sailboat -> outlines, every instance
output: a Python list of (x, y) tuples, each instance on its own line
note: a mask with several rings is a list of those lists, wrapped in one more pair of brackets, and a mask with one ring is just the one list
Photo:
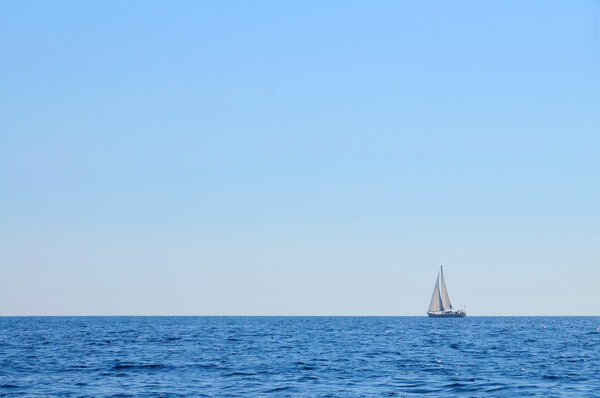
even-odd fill
[(429, 317), (451, 318), (455, 317), (459, 317), (461, 318), (466, 317), (466, 311), (453, 309), (449, 298), (445, 283), (443, 269), (440, 265), (440, 270), (436, 281), (434, 289), (429, 308), (427, 313)]

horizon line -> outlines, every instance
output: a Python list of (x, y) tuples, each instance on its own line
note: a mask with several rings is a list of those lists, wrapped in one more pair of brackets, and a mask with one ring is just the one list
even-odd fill
[[(68, 315), (70, 314), (59, 315), (53, 314), (55, 315), (0, 315), (0, 318), (34, 317), (257, 317), (329, 317), (351, 317), (362, 318), (369, 317), (373, 318), (377, 317), (400, 318), (430, 318), (426, 315), (229, 315), (225, 314), (221, 315), (199, 315), (181, 314), (177, 315), (157, 314), (142, 314), (132, 315), (118, 314), (108, 315), (104, 314), (88, 315)], [(502, 317), (600, 317), (600, 314), (592, 315), (583, 315), (578, 315), (467, 315), (467, 318)]]

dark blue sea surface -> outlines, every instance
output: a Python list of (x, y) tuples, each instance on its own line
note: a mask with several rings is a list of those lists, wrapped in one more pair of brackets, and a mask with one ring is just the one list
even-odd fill
[(174, 397), (183, 396), (423, 396), (519, 396), (523, 395), (570, 396), (600, 396), (600, 317), (472, 317), (464, 319), (429, 319), (425, 317), (1, 317), (0, 322), (0, 396), (86, 396), (109, 397), (148, 396)]

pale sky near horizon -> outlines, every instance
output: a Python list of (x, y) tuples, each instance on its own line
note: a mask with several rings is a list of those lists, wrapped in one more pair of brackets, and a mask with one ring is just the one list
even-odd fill
[(457, 308), (465, 304), (470, 315), (598, 315), (600, 268), (600, 3), (593, 1), (399, 2), (395, 1), (199, 2), (5, 1), (0, 8), (0, 315), (425, 315), (440, 263), (444, 265), (450, 297)]

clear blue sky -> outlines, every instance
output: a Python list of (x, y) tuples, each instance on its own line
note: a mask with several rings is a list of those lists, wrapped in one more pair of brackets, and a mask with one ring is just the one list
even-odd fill
[(475, 315), (598, 314), (600, 267), (600, 5), (597, 1), (400, 2), (396, 1), (202, 2), (4, 1), (0, 11), (0, 315), (96, 314), (425, 315), (439, 265), (444, 263), (451, 300)]

